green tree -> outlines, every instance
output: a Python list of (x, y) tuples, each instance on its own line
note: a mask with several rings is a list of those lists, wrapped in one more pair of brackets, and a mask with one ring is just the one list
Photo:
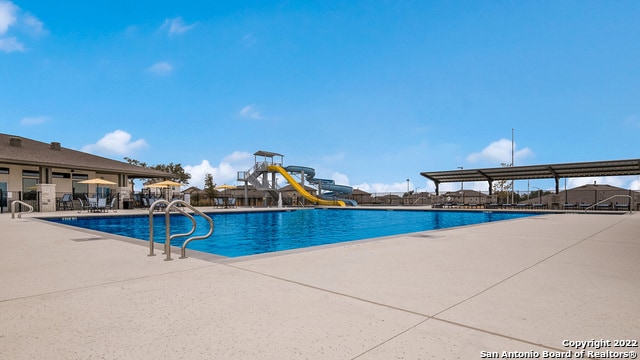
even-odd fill
[[(497, 180), (493, 182), (493, 194), (497, 196), (498, 199), (504, 199), (501, 203), (510, 203), (509, 198), (513, 189), (513, 180)], [(502, 163), (502, 167), (507, 167), (511, 166), (511, 164)]]
[(125, 161), (132, 165), (139, 166), (146, 168), (148, 167), (146, 163), (138, 161), (138, 160), (133, 159), (126, 157), (124, 157)]
[(217, 192), (215, 189), (216, 184), (214, 182), (213, 177), (210, 173), (206, 173), (205, 178), (205, 183), (204, 181), (205, 186), (204, 190), (208, 197), (210, 201), (216, 196)]
[(167, 165), (161, 164), (150, 166), (149, 167), (147, 163), (138, 161), (138, 160), (125, 157), (124, 159), (130, 164), (147, 168), (149, 168), (169, 173), (175, 175), (170, 177), (171, 179), (180, 183), (184, 185), (188, 185), (191, 178), (191, 174), (187, 173), (180, 163), (176, 164), (172, 163), (172, 162)]
[(172, 179), (184, 185), (188, 185), (191, 178), (191, 175), (185, 171), (181, 164), (171, 163), (167, 165), (161, 164), (152, 166), (153, 169), (169, 173), (174, 174), (178, 177)]

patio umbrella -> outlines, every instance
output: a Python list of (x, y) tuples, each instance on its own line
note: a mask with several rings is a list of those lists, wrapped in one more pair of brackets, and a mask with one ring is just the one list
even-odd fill
[(224, 194), (225, 200), (224, 198), (225, 206), (226, 208), (228, 202), (227, 198), (229, 198), (229, 197), (226, 190), (233, 189), (237, 188), (236, 187), (231, 185), (224, 184), (222, 185), (217, 186), (213, 189), (218, 190), (225, 190)]
[(97, 191), (98, 185), (117, 185), (117, 183), (100, 178), (92, 178), (94, 179), (90, 179), (77, 182), (83, 184), (95, 184), (96, 186), (96, 196), (98, 197)]
[(116, 185), (116, 183), (100, 178), (94, 178), (92, 179), (80, 181), (77, 183), (88, 184), (107, 185)]
[(177, 187), (182, 186), (182, 184), (171, 180), (167, 180), (151, 184), (146, 187)]
[(178, 187), (182, 186), (182, 184), (171, 180), (167, 180), (147, 185), (147, 187), (162, 188), (163, 188), (167, 189), (167, 196), (166, 196), (168, 199), (168, 190), (169, 188), (174, 187)]
[(232, 185), (222, 184), (224, 185), (217, 186), (213, 189), (219, 190), (234, 189), (237, 187)]

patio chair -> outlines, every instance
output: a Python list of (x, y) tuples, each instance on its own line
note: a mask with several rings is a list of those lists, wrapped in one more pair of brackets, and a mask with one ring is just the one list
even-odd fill
[(236, 207), (236, 198), (229, 198), (227, 203), (228, 205), (228, 207)]
[(67, 209), (73, 210), (74, 206), (73, 205), (73, 201), (72, 194), (64, 194), (62, 199), (61, 202), (64, 211), (65, 210), (69, 210)]
[(80, 204), (80, 208), (78, 211), (79, 214), (82, 210), (85, 210), (90, 211), (91, 209), (90, 203), (88, 201), (84, 201), (80, 198), (78, 198)]
[(89, 210), (94, 211), (97, 209), (97, 203), (98, 199), (94, 197), (89, 197), (85, 196), (86, 202), (87, 200)]
[(117, 212), (117, 206), (116, 204), (118, 199), (116, 198), (118, 197), (114, 197), (111, 201), (108, 207), (107, 206), (107, 210), (112, 210), (113, 212)]
[(214, 198), (214, 201), (216, 208), (220, 208), (224, 207), (224, 199), (222, 198)]
[(97, 198), (96, 209), (98, 211), (103, 212), (107, 210), (107, 199), (105, 198), (99, 198), (98, 200)]

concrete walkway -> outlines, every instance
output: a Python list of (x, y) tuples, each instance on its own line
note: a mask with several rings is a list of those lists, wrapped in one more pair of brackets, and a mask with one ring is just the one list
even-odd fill
[(196, 256), (165, 262), (162, 255), (148, 258), (148, 243), (54, 225), (33, 219), (34, 213), (15, 220), (8, 214), (0, 215), (0, 359), (440, 359), (479, 359), (510, 352), (526, 354), (576, 356), (580, 349), (565, 346), (564, 341), (612, 340), (610, 346), (595, 350), (598, 344), (592, 343), (588, 351), (638, 351), (637, 347), (613, 347), (615, 339), (640, 340), (640, 214), (627, 215), (552, 214), (495, 223), (391, 237), (245, 258), (214, 260)]

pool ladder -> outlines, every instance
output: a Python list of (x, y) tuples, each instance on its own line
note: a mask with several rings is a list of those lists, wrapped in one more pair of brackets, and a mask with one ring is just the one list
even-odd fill
[[(214, 230), (214, 224), (212, 219), (208, 216), (183, 200), (175, 200), (171, 202), (161, 199), (154, 202), (149, 208), (149, 236), (150, 252), (148, 256), (155, 256), (154, 251), (154, 227), (153, 225), (154, 211), (157, 207), (164, 207), (165, 217), (166, 238), (164, 246), (164, 252), (166, 256), (165, 261), (171, 261), (171, 240), (178, 237), (184, 237), (189, 236), (195, 232), (196, 228), (196, 222), (194, 217), (182, 208), (177, 206), (178, 205), (189, 208), (189, 209), (206, 219), (209, 224), (209, 231), (205, 235), (190, 237), (182, 244), (180, 258), (182, 259), (186, 258), (186, 247), (191, 241), (204, 239), (210, 236)], [(171, 235), (170, 222), (170, 212), (172, 209), (177, 211), (190, 219), (192, 223), (192, 227), (190, 231), (186, 233)]]
[(12, 217), (12, 219), (15, 219), (16, 213), (16, 205), (19, 204), (23, 206), (27, 207), (28, 210), (25, 212), (17, 212), (17, 218), (21, 218), (22, 214), (31, 213), (35, 210), (34, 209), (33, 206), (22, 201), (18, 200), (15, 200), (11, 202), (10, 206)]

